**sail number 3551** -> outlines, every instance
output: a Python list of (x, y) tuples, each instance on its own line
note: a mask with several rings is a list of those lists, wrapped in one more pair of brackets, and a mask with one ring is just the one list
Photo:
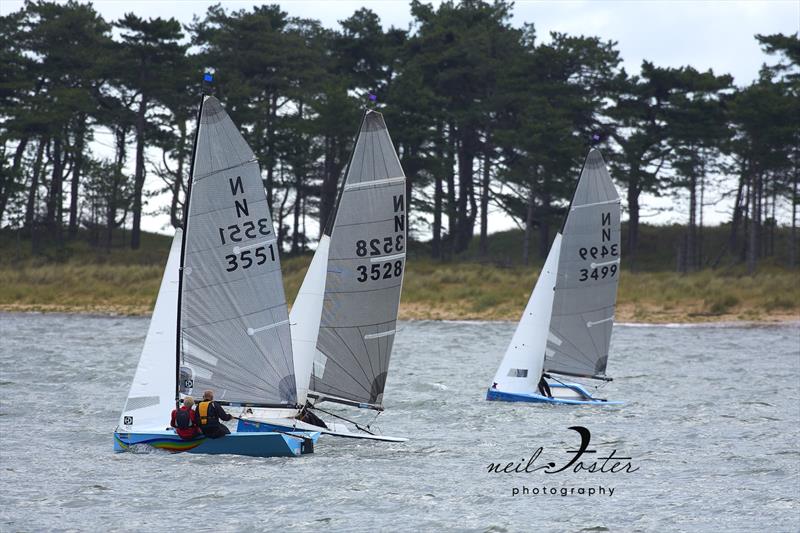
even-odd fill
[(269, 260), (274, 262), (276, 259), (273, 243), (266, 246), (259, 246), (252, 250), (250, 249), (242, 251), (238, 254), (229, 254), (224, 257), (229, 262), (226, 271), (231, 272), (236, 271), (238, 268), (247, 269), (254, 265), (262, 265)]

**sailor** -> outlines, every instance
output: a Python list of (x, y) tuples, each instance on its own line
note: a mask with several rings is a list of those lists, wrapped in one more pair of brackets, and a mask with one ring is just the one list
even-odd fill
[(183, 405), (177, 409), (173, 410), (171, 416), (171, 427), (175, 428), (176, 432), (182, 439), (189, 440), (200, 434), (200, 429), (197, 420), (196, 412), (191, 408), (195, 405), (192, 396), (186, 396), (183, 401)]
[(228, 421), (233, 418), (230, 414), (226, 413), (219, 403), (215, 401), (213, 391), (208, 390), (203, 393), (203, 400), (197, 405), (196, 412), (200, 428), (203, 434), (210, 438), (220, 438), (231, 433), (228, 427), (219, 421)]
[(303, 422), (322, 428), (329, 429), (325, 422), (313, 413), (308, 407), (308, 406), (302, 410), (300, 414), (298, 414), (297, 419)]
[(552, 394), (549, 385), (546, 380), (546, 377), (550, 377), (549, 375), (543, 372), (538, 385), (539, 390), (541, 395), (552, 399)]

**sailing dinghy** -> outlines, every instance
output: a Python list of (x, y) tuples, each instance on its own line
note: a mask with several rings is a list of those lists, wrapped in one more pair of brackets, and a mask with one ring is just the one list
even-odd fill
[(145, 344), (128, 398), (114, 436), (114, 451), (126, 451), (146, 446), (177, 452), (262, 456), (293, 456), (312, 452), (318, 433), (264, 431), (241, 419), (236, 431), (222, 438), (182, 440), (169, 426), (171, 412), (185, 395), (200, 396), (205, 389), (213, 389), (220, 404), (235, 407), (255, 406), (296, 409), (297, 402), (290, 327), (274, 230), (256, 158), (226, 112), (214, 97), (203, 98), (185, 209), (184, 231), (176, 231)]
[[(367, 110), (364, 114), (339, 196), (336, 209), (324, 231), (290, 315), (298, 399), (303, 408), (295, 413), (277, 413), (273, 410), (253, 409), (246, 419), (262, 428), (282, 430), (306, 430), (343, 437), (396, 442), (404, 442), (405, 438), (377, 435), (368, 427), (351, 422), (357, 431), (351, 431), (344, 418), (317, 407), (324, 401), (364, 409), (383, 411), (383, 396), (394, 339), (406, 258), (406, 179), (382, 116), (379, 112)], [(336, 419), (323, 422), (316, 414), (323, 413)]]
[[(594, 149), (587, 156), (561, 232), (556, 235), (536, 285), (486, 396), (487, 400), (499, 401), (581, 405), (620, 404), (595, 397), (583, 385), (560, 380), (551, 374), (607, 381), (612, 381), (605, 375), (613, 326), (620, 267), (620, 199), (599, 151)], [(541, 393), (538, 385), (544, 371), (549, 379), (551, 397)]]

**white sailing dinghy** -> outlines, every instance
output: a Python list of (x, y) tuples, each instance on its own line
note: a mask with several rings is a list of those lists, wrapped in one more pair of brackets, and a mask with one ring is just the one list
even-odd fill
[[(556, 235), (532, 294), (487, 394), (486, 400), (517, 402), (586, 405), (621, 403), (593, 397), (583, 385), (559, 380), (550, 374), (611, 381), (605, 374), (613, 325), (620, 268), (620, 199), (599, 151), (593, 148), (586, 158), (562, 231)], [(550, 397), (539, 389), (540, 379), (547, 379), (551, 393)]]
[[(296, 387), (301, 410), (291, 413), (254, 409), (246, 418), (261, 428), (282, 430), (299, 429), (344, 437), (397, 442), (404, 442), (405, 438), (376, 435), (370, 428), (353, 423), (358, 431), (351, 431), (344, 418), (318, 408), (319, 403), (330, 402), (364, 409), (383, 410), (383, 396), (395, 332), (406, 257), (405, 177), (381, 113), (367, 109), (363, 117), (335, 211), (324, 232), (290, 314), (294, 352)], [(325, 422), (309, 412), (323, 412), (337, 420)]]
[(202, 436), (184, 441), (169, 426), (171, 412), (185, 395), (200, 396), (205, 389), (215, 390), (215, 397), (222, 405), (297, 408), (297, 398), (289, 321), (274, 230), (256, 157), (217, 100), (205, 96), (201, 105), (193, 162), (185, 208), (184, 230), (176, 232), (145, 344), (123, 413), (114, 435), (114, 450), (127, 451), (145, 445), (174, 452), (183, 452), (261, 456), (293, 456), (312, 452), (318, 433), (266, 432), (241, 419), (235, 433), (214, 440)]

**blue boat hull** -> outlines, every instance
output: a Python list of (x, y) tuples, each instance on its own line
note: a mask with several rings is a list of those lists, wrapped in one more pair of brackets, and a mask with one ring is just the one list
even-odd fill
[[(577, 384), (550, 384), (551, 390), (556, 397), (548, 397), (537, 394), (525, 393), (517, 393), (505, 392), (491, 388), (487, 389), (486, 401), (493, 401), (516, 402), (562, 405), (619, 405), (625, 402), (617, 401), (611, 401), (595, 398), (583, 387)], [(571, 389), (585, 398), (583, 399), (558, 398), (558, 389)]]
[(319, 433), (297, 433), (297, 437), (288, 433), (266, 432), (237, 432), (218, 439), (210, 439), (202, 436), (189, 440), (184, 440), (171, 431), (157, 431), (146, 433), (114, 432), (114, 452), (132, 451), (142, 445), (175, 453), (224, 454), (264, 457), (290, 457), (313, 452)]

